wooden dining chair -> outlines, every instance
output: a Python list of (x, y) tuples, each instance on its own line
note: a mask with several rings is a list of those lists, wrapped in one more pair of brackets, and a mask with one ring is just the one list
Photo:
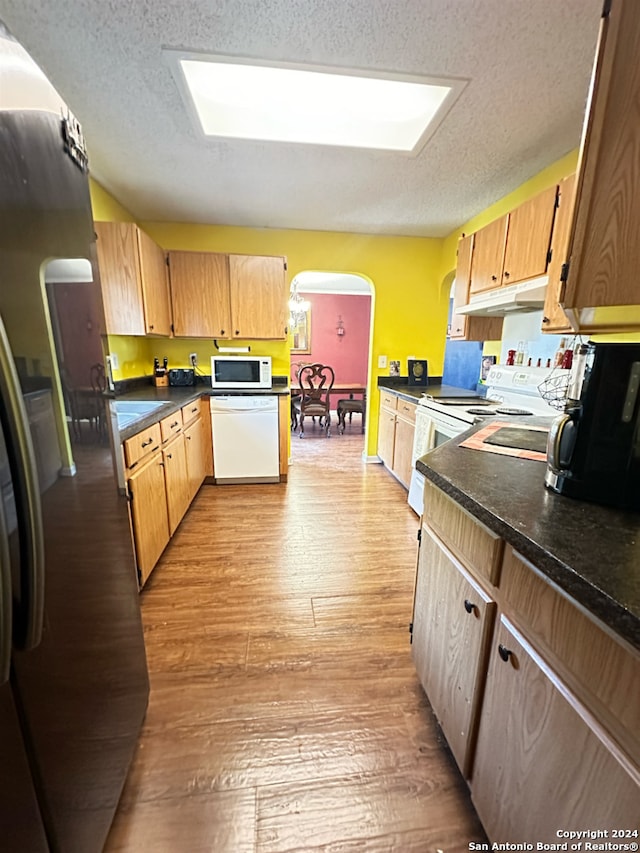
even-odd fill
[(106, 429), (106, 408), (104, 396), (107, 385), (105, 370), (103, 363), (94, 363), (90, 369), (90, 382), (94, 395), (94, 400), (96, 415), (96, 429), (100, 440), (104, 440), (107, 434)]
[(346, 416), (349, 415), (349, 423), (351, 423), (353, 413), (357, 413), (361, 415), (361, 432), (364, 433), (365, 429), (366, 399), (366, 394), (364, 394), (362, 399), (355, 399), (352, 394), (348, 399), (339, 399), (337, 406), (338, 434), (343, 434), (346, 426)]
[[(292, 390), (291, 395), (290, 409), (291, 423), (291, 429), (294, 430), (298, 427), (298, 418), (295, 404), (299, 399), (301, 393), (297, 390)], [(298, 383), (298, 376), (300, 369), (309, 362), (291, 362), (291, 369), (290, 378), (292, 382)]]
[(324, 420), (320, 422), (327, 438), (330, 437), (331, 429), (330, 404), (330, 393), (335, 380), (333, 367), (319, 363), (314, 363), (302, 366), (298, 373), (298, 382), (301, 392), (300, 396), (293, 404), (297, 420), (300, 426), (300, 438), (304, 438), (304, 416), (318, 417)]

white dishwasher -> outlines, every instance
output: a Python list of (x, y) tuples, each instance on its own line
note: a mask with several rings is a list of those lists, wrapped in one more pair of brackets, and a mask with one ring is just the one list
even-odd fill
[(210, 397), (215, 479), (217, 483), (279, 482), (278, 398), (274, 395), (222, 395)]

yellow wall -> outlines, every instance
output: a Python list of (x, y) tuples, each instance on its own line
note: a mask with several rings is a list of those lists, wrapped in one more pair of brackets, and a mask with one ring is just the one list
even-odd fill
[[(376, 453), (378, 408), (377, 376), (388, 375), (388, 369), (377, 369), (378, 355), (385, 355), (390, 359), (400, 359), (405, 372), (407, 356), (428, 358), (430, 372), (435, 375), (442, 373), (448, 301), (442, 300), (438, 275), (441, 253), (441, 241), (433, 239), (290, 230), (252, 229), (191, 224), (141, 222), (140, 226), (165, 249), (213, 251), (286, 256), (288, 260), (288, 281), (304, 270), (336, 271), (360, 274), (369, 279), (373, 285), (372, 354), (369, 376), (371, 403), (369, 407), (368, 454)], [(190, 351), (197, 351), (204, 371), (208, 372), (201, 354), (207, 359), (214, 351), (210, 341), (170, 341), (162, 346), (171, 362), (187, 364), (186, 357)], [(252, 341), (252, 351), (273, 356), (274, 371), (288, 375), (290, 342), (265, 344)]]
[(133, 222), (135, 219), (131, 212), (123, 206), (106, 190), (98, 183), (94, 179), (90, 177), (90, 194), (94, 221), (104, 221)]
[[(443, 293), (439, 276), (442, 241), (433, 239), (289, 230), (254, 229), (175, 223), (139, 222), (140, 226), (166, 250), (189, 250), (286, 256), (288, 260), (288, 282), (299, 272), (310, 270), (358, 273), (371, 281), (372, 287), (372, 357), (369, 373), (370, 403), (367, 453), (374, 456), (376, 450), (378, 404), (377, 377), (388, 374), (388, 368), (378, 370), (378, 355), (386, 355), (388, 359), (400, 359), (405, 372), (407, 356), (428, 358), (431, 375), (442, 374), (448, 299)], [(199, 339), (159, 339), (110, 336), (107, 349), (118, 354), (119, 368), (113, 372), (116, 379), (151, 374), (153, 358), (167, 357), (171, 366), (189, 366), (189, 353), (196, 351), (200, 370), (209, 373), (208, 361), (215, 349), (212, 341)], [(91, 181), (91, 194), (95, 220), (134, 221), (134, 216), (95, 181)], [(253, 353), (272, 355), (274, 372), (289, 375), (290, 342), (241, 341), (251, 345)]]

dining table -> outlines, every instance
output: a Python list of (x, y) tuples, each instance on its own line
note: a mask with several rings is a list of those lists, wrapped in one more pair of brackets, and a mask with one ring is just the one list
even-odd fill
[[(331, 397), (338, 395), (344, 397), (345, 395), (352, 399), (356, 396), (362, 396), (363, 401), (366, 405), (366, 395), (367, 389), (366, 385), (360, 384), (352, 384), (334, 383), (329, 393)], [(291, 384), (290, 389), (291, 395), (294, 396), (301, 393), (301, 388), (299, 384)]]
[[(366, 414), (366, 408), (367, 386), (360, 383), (334, 383), (329, 392), (330, 398), (337, 394), (339, 398), (355, 399), (357, 397), (362, 397), (362, 428), (363, 432)], [(301, 388), (299, 384), (295, 383), (290, 385), (290, 392), (292, 398), (301, 393)], [(336, 400), (335, 407), (332, 401), (331, 408), (335, 410), (337, 404)]]

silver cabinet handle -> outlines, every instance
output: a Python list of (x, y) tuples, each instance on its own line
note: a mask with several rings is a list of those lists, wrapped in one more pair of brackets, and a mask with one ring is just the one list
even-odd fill
[(23, 597), (24, 616), (13, 630), (15, 643), (20, 649), (28, 650), (38, 645), (42, 637), (44, 606), (44, 540), (41, 505), (36, 463), (27, 416), (16, 370), (4, 324), (0, 318), (0, 389), (2, 393), (3, 405), (1, 413), (13, 478), (21, 546), (20, 584)]

